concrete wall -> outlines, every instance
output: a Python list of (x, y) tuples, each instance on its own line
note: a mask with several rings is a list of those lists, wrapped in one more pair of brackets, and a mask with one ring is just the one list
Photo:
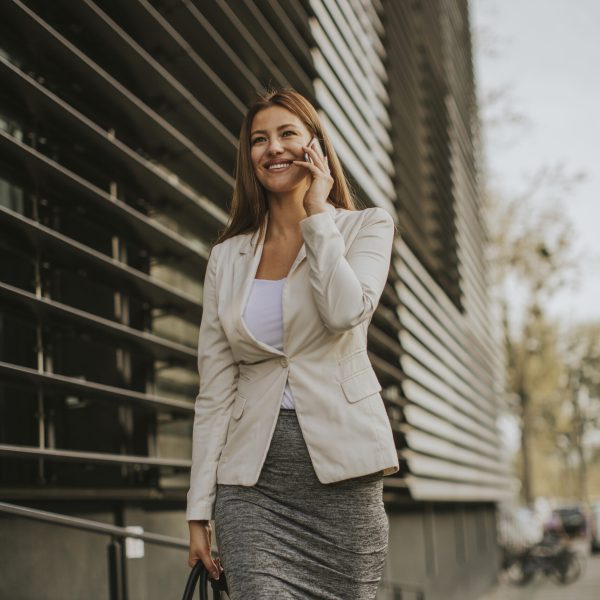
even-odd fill
[[(420, 588), (424, 591), (426, 600), (468, 600), (478, 598), (481, 592), (489, 588), (495, 579), (498, 561), (496, 534), (495, 507), (490, 504), (472, 505), (455, 504), (449, 505), (428, 503), (420, 506), (388, 511), (390, 526), (388, 557), (385, 575), (387, 585), (383, 585), (378, 600), (394, 599), (388, 590), (391, 585)], [(406, 600), (412, 600), (409, 593)]]

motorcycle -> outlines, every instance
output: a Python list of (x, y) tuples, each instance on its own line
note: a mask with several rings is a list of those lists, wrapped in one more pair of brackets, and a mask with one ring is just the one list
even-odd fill
[(542, 541), (521, 551), (506, 556), (503, 567), (509, 583), (523, 587), (532, 581), (537, 572), (541, 572), (558, 584), (565, 585), (572, 583), (578, 579), (584, 570), (585, 557), (576, 551), (567, 543), (562, 540), (553, 539), (545, 537)]

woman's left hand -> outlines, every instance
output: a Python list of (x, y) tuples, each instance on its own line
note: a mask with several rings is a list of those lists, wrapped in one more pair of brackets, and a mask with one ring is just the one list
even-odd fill
[(303, 202), (304, 208), (309, 216), (314, 212), (322, 212), (326, 210), (327, 199), (332, 188), (334, 181), (330, 173), (327, 157), (323, 157), (319, 152), (312, 147), (303, 146), (303, 148), (309, 155), (313, 161), (312, 163), (298, 160), (292, 163), (306, 168), (311, 172), (312, 178), (312, 182), (304, 197)]

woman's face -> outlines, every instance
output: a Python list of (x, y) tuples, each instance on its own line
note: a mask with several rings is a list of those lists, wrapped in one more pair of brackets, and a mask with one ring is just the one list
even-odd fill
[(310, 132), (298, 117), (283, 107), (273, 106), (262, 110), (254, 116), (251, 126), (251, 138), (250, 136), (252, 166), (259, 181), (269, 192), (287, 192), (301, 185), (305, 185), (310, 182), (310, 172), (304, 167), (292, 164), (293, 160), (304, 160), (304, 151), (302, 146), (308, 144), (311, 138)]

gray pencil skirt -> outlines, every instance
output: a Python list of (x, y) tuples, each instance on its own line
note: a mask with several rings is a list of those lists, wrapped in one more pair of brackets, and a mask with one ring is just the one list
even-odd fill
[(382, 499), (383, 471), (324, 485), (317, 479), (294, 409), (281, 409), (269, 450), (258, 481), (254, 486), (217, 484), (215, 511), (215, 537), (232, 600), (278, 599), (363, 600), (374, 599), (383, 572), (388, 546), (389, 523)]

